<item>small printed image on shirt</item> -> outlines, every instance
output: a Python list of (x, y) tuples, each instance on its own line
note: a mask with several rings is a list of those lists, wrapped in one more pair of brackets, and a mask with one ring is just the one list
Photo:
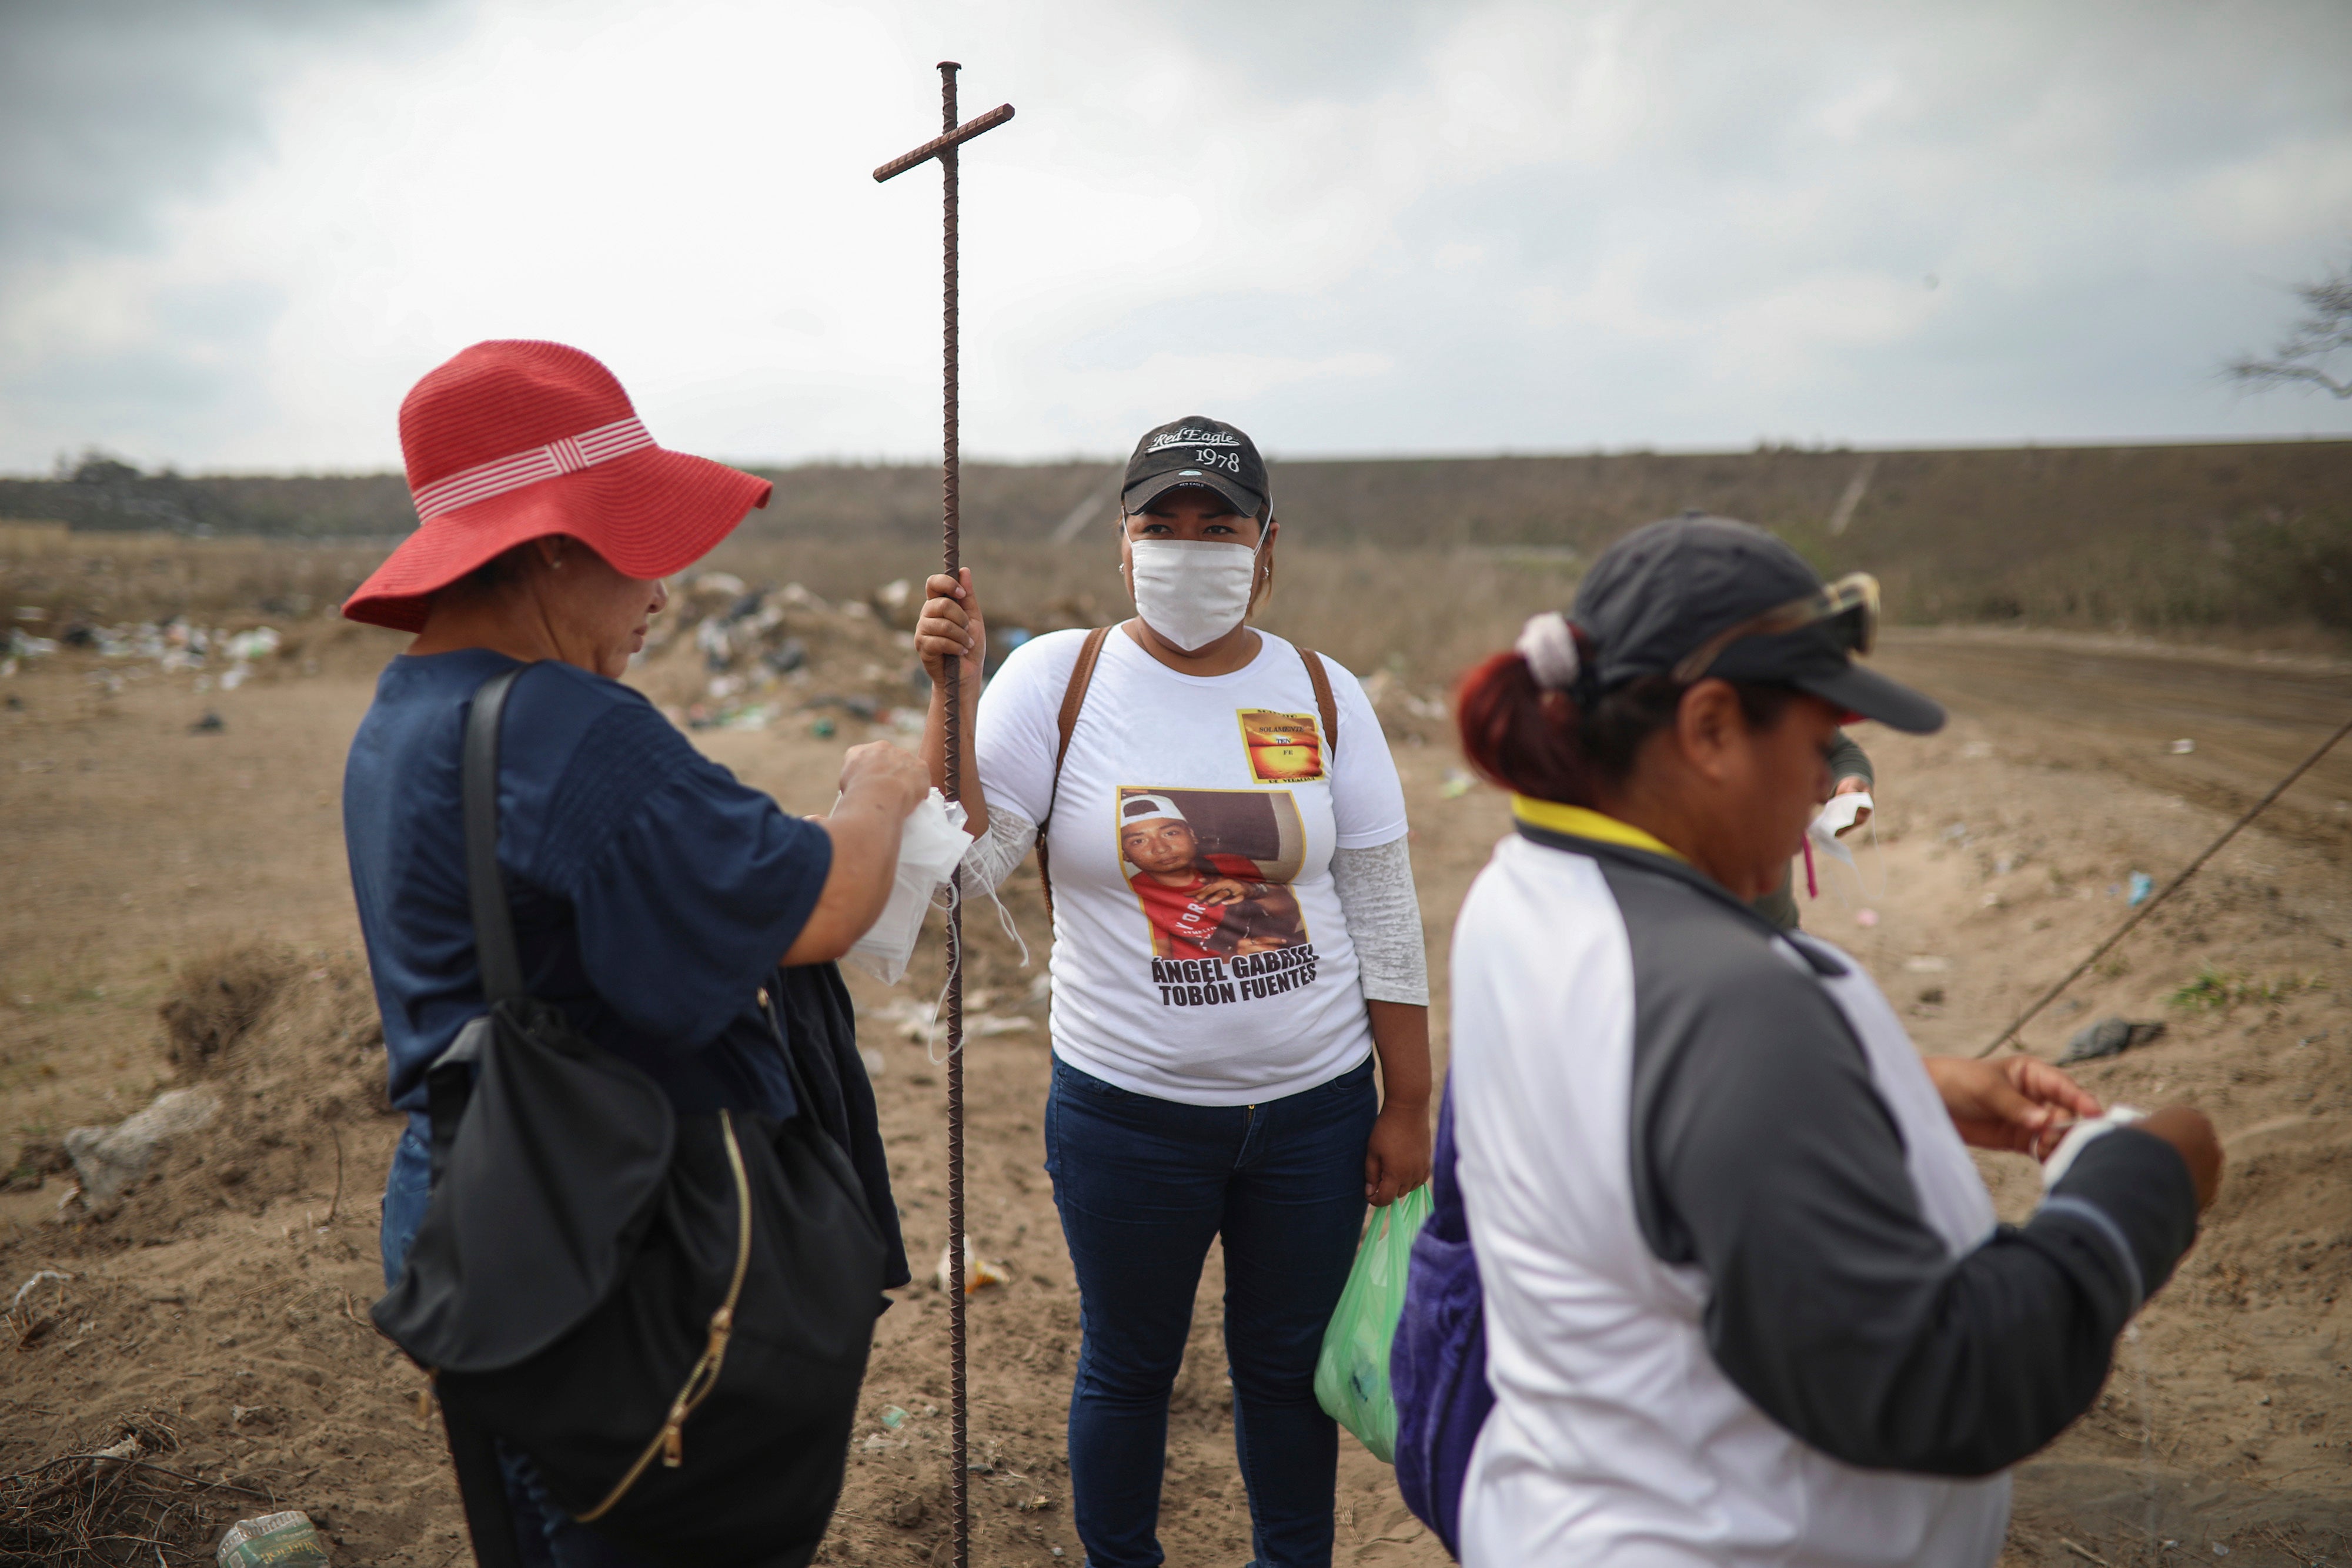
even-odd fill
[(1291, 885), (1305, 861), (1305, 831), (1297, 802), (1287, 791), (1228, 790), (1122, 786), (1116, 791), (1121, 872), (1136, 894), (1149, 927), (1153, 956), (1164, 959), (1225, 959), (1307, 946), (1310, 938)]
[(1282, 713), (1258, 709), (1241, 709), (1236, 711), (1253, 779), (1261, 783), (1277, 784), (1316, 781), (1326, 778), (1322, 740), (1316, 717), (1309, 714)]

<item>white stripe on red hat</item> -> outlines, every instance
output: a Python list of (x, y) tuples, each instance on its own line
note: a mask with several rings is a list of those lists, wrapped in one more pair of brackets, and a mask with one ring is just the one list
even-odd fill
[(413, 492), (414, 503), (422, 520), (449, 513), (485, 499), (601, 464), (656, 444), (635, 415), (578, 434), (477, 465), (435, 482)]

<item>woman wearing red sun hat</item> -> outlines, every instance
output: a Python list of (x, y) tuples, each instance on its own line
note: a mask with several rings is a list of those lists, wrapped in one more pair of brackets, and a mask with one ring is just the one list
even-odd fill
[[(487, 683), (517, 668), (499, 726), (497, 847), (525, 995), (561, 1012), (574, 1032), (653, 1080), (681, 1115), (731, 1112), (781, 1124), (807, 1108), (845, 1149), (883, 1244), (876, 1292), (908, 1278), (868, 1086), (853, 1041), (806, 1039), (795, 1022), (782, 1051), (767, 998), (800, 983), (779, 970), (840, 957), (878, 916), (891, 891), (902, 823), (929, 786), (922, 764), (887, 743), (847, 752), (835, 810), (824, 821), (795, 819), (709, 760), (621, 677), (668, 597), (661, 580), (696, 561), (770, 496), (766, 480), (656, 445), (611, 371), (586, 353), (551, 342), (477, 343), (425, 376), (403, 402), (401, 441), (421, 524), (342, 607), (347, 617), (417, 634), (385, 670), (349, 754), (343, 811), (353, 885), (385, 1035), (392, 1103), (412, 1117), (389, 1172), (381, 1237), (386, 1285), (400, 1281), (432, 1193), (427, 1070), (487, 1007), (468, 897), (460, 762), (469, 711)], [(502, 1441), (498, 1455), (522, 1562), (568, 1568), (639, 1563), (641, 1544), (572, 1518), (596, 1510), (549, 1491), (552, 1473)], [(779, 1484), (803, 1462), (839, 1481), (841, 1453), (764, 1457)], [(774, 1561), (805, 1561), (814, 1535), (773, 1543)], [(804, 1107), (795, 1080), (838, 1089)], [(687, 1463), (715, 1451), (685, 1427)]]

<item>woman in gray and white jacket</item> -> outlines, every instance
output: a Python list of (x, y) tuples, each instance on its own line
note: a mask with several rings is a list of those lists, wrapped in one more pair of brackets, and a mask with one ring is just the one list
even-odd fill
[(1485, 775), (1518, 791), (1517, 823), (1472, 889), (1454, 930), (1450, 1091), (1460, 1186), (1484, 1293), (1487, 1376), (1496, 1397), (1464, 1477), (1459, 1529), (1466, 1565), (1919, 1564), (1984, 1568), (1997, 1558), (2009, 1513), (2006, 1468), (2048, 1442), (2089, 1406), (2105, 1375), (2115, 1339), (2189, 1247), (2219, 1181), (2220, 1148), (2203, 1115), (2174, 1107), (2088, 1143), (2027, 1225), (2001, 1228), (1964, 1145), (2042, 1154), (2097, 1103), (2058, 1071), (2019, 1056), (2000, 1063), (1918, 1058), (1885, 998), (1853, 962), (1810, 936), (1778, 934), (1747, 904), (1780, 878), (1822, 794), (1837, 726), (1859, 716), (1919, 733), (1942, 724), (1937, 704), (1851, 663), (1872, 642), (1876, 585), (1855, 578), (1826, 589), (1791, 549), (1745, 524), (1687, 517), (1638, 529), (1598, 559), (1569, 615), (1548, 614), (1465, 682), (1459, 716), (1466, 754)]

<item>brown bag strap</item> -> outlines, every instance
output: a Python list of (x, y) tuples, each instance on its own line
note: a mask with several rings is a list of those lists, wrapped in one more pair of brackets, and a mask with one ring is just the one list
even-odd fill
[(1058, 717), (1058, 740), (1045, 818), (1037, 824), (1035, 849), (1044, 896), (1050, 922), (1053, 911), (1049, 865), (1048, 828), (1057, 793), (1059, 776), (1101, 652), (1113, 628), (1107, 626), (1091, 629), (1083, 643), (1069, 677)]
[(1325, 745), (1331, 758), (1328, 761), (1336, 758), (1338, 733), (1337, 706), (1332, 687), (1319, 653), (1299, 647), (1298, 652), (1307, 670), (1314, 693), (1323, 727)]

